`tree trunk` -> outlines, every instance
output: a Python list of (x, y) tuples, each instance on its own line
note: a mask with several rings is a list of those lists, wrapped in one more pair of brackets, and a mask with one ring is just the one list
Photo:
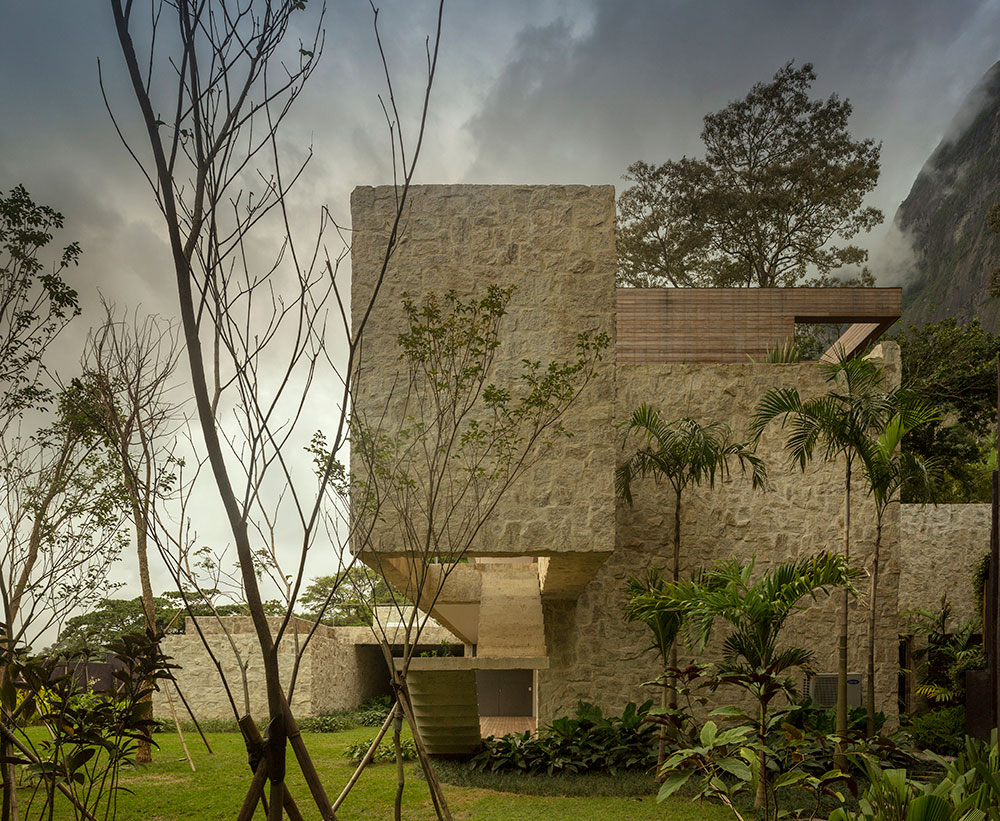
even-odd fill
[[(666, 759), (666, 738), (668, 729), (666, 724), (661, 724), (659, 730), (658, 756), (657, 760), (656, 777), (657, 783), (662, 783), (666, 776), (661, 772)], [(666, 665), (665, 665), (663, 682), (661, 686), (660, 708), (665, 710), (667, 706), (668, 696), (668, 685), (666, 675)]]
[(764, 811), (763, 816), (766, 820), (768, 816), (767, 807), (767, 760), (763, 748), (766, 744), (766, 710), (762, 703), (759, 708), (758, 740), (761, 748), (758, 752), (759, 760), (758, 782), (755, 797), (755, 808)]
[(873, 554), (869, 603), (867, 660), (866, 691), (866, 706), (867, 710), (866, 725), (866, 734), (869, 739), (875, 736), (875, 650), (877, 613), (876, 609), (879, 568), (880, 549), (882, 534), (882, 521), (879, 515), (876, 525), (876, 537)]
[[(681, 489), (676, 487), (673, 536), (672, 581), (675, 583), (679, 581), (680, 569), (681, 523)], [(669, 678), (669, 705), (672, 709), (676, 709), (678, 705), (677, 696), (677, 688), (675, 679), (672, 674)], [(678, 666), (677, 638), (675, 638), (671, 646), (670, 655), (670, 667), (676, 670)]]
[[(130, 498), (136, 535), (138, 567), (146, 629), (156, 634), (156, 621), (155, 606), (148, 565), (146, 515), (142, 510), (138, 493), (128, 460), (127, 450), (123, 445), (122, 452), (123, 466), (125, 470), (125, 482)], [(141, 763), (152, 762), (151, 743), (149, 739), (140, 739), (136, 752), (136, 762)], [(144, 718), (153, 719), (152, 691), (142, 699)]]
[(393, 723), (393, 742), (396, 762), (397, 782), (394, 804), (394, 821), (401, 821), (402, 817), (402, 801), (405, 782), (405, 776), (401, 744), (401, 733), (403, 721), (402, 711), (397, 711)]
[[(16, 821), (16, 810), (15, 797), (16, 793), (15, 764), (2, 764), (0, 768), (2, 772), (2, 810), (0, 814), (1, 821)], [(5, 758), (13, 757), (13, 748), (5, 736), (0, 746), (0, 753)]]
[[(838, 645), (838, 675), (836, 721), (836, 734), (842, 738), (847, 736), (847, 692), (849, 593), (845, 588), (842, 592)], [(851, 494), (851, 461), (849, 457), (846, 466), (845, 497), (845, 520), (843, 536), (843, 553), (849, 564), (850, 556)], [(835, 750), (834, 763), (836, 767), (846, 772), (848, 766), (843, 743), (838, 741)]]

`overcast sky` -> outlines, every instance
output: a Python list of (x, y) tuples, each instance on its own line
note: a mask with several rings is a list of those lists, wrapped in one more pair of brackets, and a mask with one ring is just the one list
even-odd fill
[[(851, 133), (883, 142), (881, 183), (870, 200), (891, 218), (922, 164), (944, 134), (963, 97), (1000, 56), (1000, 0), (660, 0), (453, 0), (446, 7), (438, 77), (418, 183), (615, 183), (634, 159), (656, 162), (700, 152), (701, 117), (738, 98), (789, 60), (815, 64), (815, 95), (838, 93), (854, 103)], [(114, 109), (125, 122), (134, 122), (134, 103), (128, 96), (109, 9), (101, 0), (0, 0), (0, 189), (23, 183), (37, 200), (65, 212), (68, 239), (80, 239), (85, 257), (74, 278), (86, 308), (94, 308), (98, 286), (118, 301), (172, 314), (174, 304), (161, 224), (149, 190), (115, 136), (97, 84), (100, 58)], [(346, 223), (352, 187), (390, 182), (385, 127), (377, 96), (383, 89), (367, 0), (331, 0), (326, 19), (326, 51), (286, 135), (291, 149), (313, 144), (316, 159), (298, 196), (314, 214), (324, 203)], [(432, 29), (436, 4), (414, 0), (383, 0), (379, 17), (401, 97), (415, 103), (421, 90), (424, 38)], [(884, 232), (869, 242), (876, 252), (886, 245)]]

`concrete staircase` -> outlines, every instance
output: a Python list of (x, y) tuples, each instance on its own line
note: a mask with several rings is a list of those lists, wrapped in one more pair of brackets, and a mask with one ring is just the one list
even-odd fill
[(531, 562), (494, 562), (477, 562), (473, 565), (481, 576), (476, 655), (463, 657), (415, 658), (411, 661), (408, 678), (417, 723), (429, 753), (436, 755), (459, 755), (473, 752), (479, 744), (480, 730), (475, 670), (480, 669), (543, 669), (548, 667), (538, 570), (538, 564)]
[(533, 563), (476, 563), (482, 575), (477, 654), (479, 658), (518, 659), (542, 659), (546, 656), (544, 626), (537, 565)]

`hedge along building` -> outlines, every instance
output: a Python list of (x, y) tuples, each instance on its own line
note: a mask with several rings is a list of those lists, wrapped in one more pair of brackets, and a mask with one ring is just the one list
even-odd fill
[[(772, 387), (794, 385), (807, 397), (828, 387), (815, 363), (776, 365), (752, 361), (787, 339), (797, 322), (851, 323), (839, 344), (858, 351), (899, 318), (899, 289), (615, 290), (615, 204), (612, 186), (422, 186), (411, 189), (400, 237), (366, 333), (355, 410), (380, 414), (400, 381), (397, 336), (407, 327), (401, 299), (452, 290), (465, 299), (483, 295), (488, 285), (516, 286), (502, 330), (499, 376), (524, 359), (567, 360), (581, 331), (604, 332), (617, 341), (597, 367), (596, 376), (563, 419), (573, 437), (559, 442), (508, 493), (474, 543), (469, 563), (455, 567), (430, 612), (468, 646), (465, 658), (414, 659), (409, 678), (424, 735), (437, 752), (458, 752), (478, 739), (478, 712), (505, 707), (543, 722), (571, 710), (581, 698), (613, 711), (650, 695), (641, 685), (659, 672), (643, 626), (624, 622), (625, 580), (651, 566), (668, 567), (674, 501), (668, 485), (638, 482), (632, 509), (614, 500), (614, 469), (621, 457), (616, 426), (644, 401), (666, 417), (726, 422), (739, 436), (759, 399)], [(758, 451), (768, 463), (771, 487), (762, 493), (738, 473), (715, 487), (689, 489), (682, 510), (682, 575), (731, 556), (757, 560), (757, 567), (841, 548), (844, 464), (817, 460), (801, 472), (789, 465), (776, 424), (764, 434)], [(361, 187), (353, 192), (352, 300), (355, 328), (380, 271), (397, 195), (392, 187)], [(893, 713), (897, 695), (899, 586), (899, 505), (891, 506), (883, 531), (876, 659), (877, 708)], [(822, 596), (790, 619), (783, 640), (814, 649), (817, 671), (835, 671), (837, 601)], [(377, 527), (360, 558), (383, 567), (400, 590), (412, 587), (411, 557)], [(857, 480), (852, 511), (852, 555), (858, 567), (867, 563), (875, 535), (874, 507)], [(853, 603), (849, 667), (864, 670), (866, 606)], [(889, 385), (899, 384), (898, 348), (892, 342), (879, 347)]]

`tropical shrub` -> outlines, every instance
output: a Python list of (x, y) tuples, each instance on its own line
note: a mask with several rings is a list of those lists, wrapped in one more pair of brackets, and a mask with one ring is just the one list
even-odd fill
[(947, 707), (934, 709), (912, 715), (909, 721), (909, 730), (914, 746), (920, 749), (942, 754), (956, 755), (965, 747), (965, 708), (961, 704)]
[[(803, 729), (809, 729), (818, 733), (831, 734), (835, 732), (836, 724), (836, 707), (826, 708), (817, 707), (810, 699), (806, 699), (800, 703), (793, 706), (789, 711), (786, 719), (790, 724)], [(865, 707), (860, 706), (852, 709), (848, 712), (848, 734), (852, 736), (866, 731), (868, 713)], [(880, 711), (874, 715), (875, 732), (879, 732), (886, 723), (886, 715)]]
[(913, 652), (919, 663), (917, 671), (919, 682), (915, 692), (936, 705), (959, 704), (964, 702), (965, 692), (964, 680), (966, 670), (985, 668), (985, 657), (981, 642), (977, 636), (978, 620), (974, 618), (963, 623), (955, 631), (949, 631), (947, 626), (952, 610), (946, 596), (942, 596), (938, 610), (919, 609), (906, 612), (909, 630), (914, 637), (920, 636), (926, 643)]
[[(358, 766), (374, 741), (374, 736), (365, 741), (358, 742), (347, 747), (343, 754), (353, 766)], [(394, 746), (391, 740), (383, 739), (371, 757), (370, 763), (392, 762), (396, 761)], [(400, 750), (403, 761), (411, 761), (417, 759), (417, 750), (413, 740), (403, 739), (400, 743)]]
[(861, 762), (870, 783), (860, 800), (857, 813), (839, 807), (830, 816), (830, 821), (996, 821), (1000, 818), (1000, 754), (997, 743), (997, 732), (993, 730), (990, 744), (969, 737), (955, 760), (950, 762), (934, 757), (945, 770), (944, 778), (935, 783), (925, 784), (909, 779), (905, 769), (882, 769), (875, 760), (862, 756)]
[(357, 722), (359, 726), (377, 727), (381, 727), (391, 712), (393, 702), (391, 696), (383, 696), (370, 699), (362, 703), (356, 712)]
[(322, 714), (318, 716), (300, 719), (298, 723), (301, 730), (309, 732), (330, 733), (354, 729), (361, 726), (374, 727), (381, 727), (387, 718), (391, 709), (392, 701), (387, 695), (366, 700), (358, 708), (344, 711)]
[(306, 732), (329, 733), (340, 732), (353, 729), (359, 726), (355, 713), (350, 712), (344, 713), (329, 713), (311, 717), (307, 717), (297, 720), (300, 730)]
[(657, 764), (656, 730), (648, 721), (652, 700), (639, 705), (630, 702), (620, 717), (605, 717), (598, 706), (582, 701), (578, 703), (576, 716), (558, 718), (541, 728), (535, 737), (529, 732), (486, 739), (482, 750), (471, 759), (470, 766), (476, 769), (492, 772), (514, 771), (533, 774), (580, 773), (595, 771), (615, 773), (621, 770), (650, 770)]
[(696, 789), (695, 800), (706, 798), (719, 801), (731, 809), (738, 818), (743, 817), (737, 808), (744, 794), (760, 800), (759, 817), (767, 821), (783, 818), (816, 818), (824, 798), (844, 803), (846, 789), (856, 795), (857, 789), (853, 776), (830, 766), (836, 737), (802, 730), (784, 721), (782, 711), (769, 716), (766, 742), (761, 742), (757, 722), (740, 713), (737, 708), (727, 707), (712, 712), (714, 716), (741, 719), (737, 726), (722, 730), (710, 719), (702, 728), (698, 741), (690, 746), (676, 751), (668, 758), (661, 772), (664, 777), (657, 799), (662, 801), (693, 780)]
[[(159, 680), (169, 679), (172, 666), (159, 650), (159, 635), (125, 634), (108, 645), (123, 664), (112, 672), (115, 679), (114, 693), (95, 693), (82, 686), (73, 673), (58, 674), (56, 660), (38, 657), (30, 660), (17, 654), (7, 662), (0, 698), (3, 707), (4, 737), (11, 747), (5, 763), (23, 765), (29, 795), (23, 802), (25, 818), (50, 818), (59, 792), (69, 800), (68, 806), (73, 818), (114, 818), (121, 770), (133, 764), (140, 742), (152, 743), (150, 734), (155, 724), (148, 712), (148, 699)], [(39, 723), (46, 729), (42, 738), (25, 730), (29, 723)]]

